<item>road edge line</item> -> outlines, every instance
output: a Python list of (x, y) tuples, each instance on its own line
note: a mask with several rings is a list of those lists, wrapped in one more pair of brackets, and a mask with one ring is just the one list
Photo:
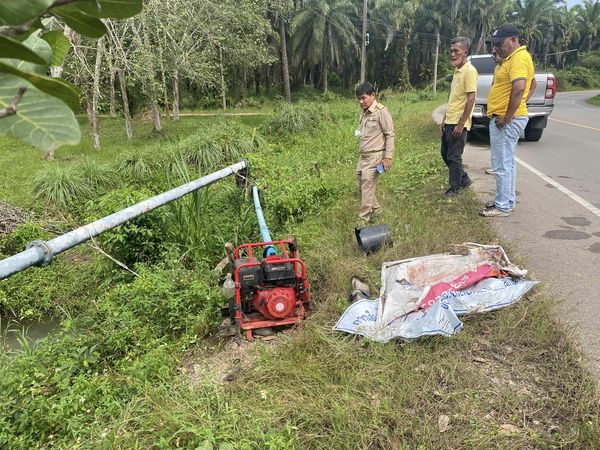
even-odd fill
[(530, 165), (521, 160), (520, 158), (516, 157), (516, 161), (521, 165), (545, 181), (553, 186), (573, 200), (578, 203), (592, 213), (599, 217), (600, 217), (600, 209), (596, 207), (592, 204), (571, 191), (562, 185), (541, 172)]
[(563, 120), (550, 117), (548, 119), (552, 121), (558, 122), (566, 124), (573, 126), (579, 127), (592, 130), (595, 131), (600, 131), (600, 128), (597, 128), (585, 125), (575, 123)]

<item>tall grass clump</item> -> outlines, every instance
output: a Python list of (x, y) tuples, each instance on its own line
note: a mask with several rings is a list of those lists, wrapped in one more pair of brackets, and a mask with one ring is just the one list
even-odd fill
[(90, 158), (84, 158), (74, 169), (79, 172), (82, 177), (94, 191), (110, 187), (115, 182), (115, 172), (109, 165), (97, 162), (97, 161)]
[(286, 103), (278, 108), (274, 116), (265, 126), (266, 131), (270, 133), (296, 133), (304, 131), (310, 128), (316, 128), (323, 122), (321, 121), (328, 119), (328, 114), (326, 109), (320, 104), (312, 105), (303, 104), (295, 105)]
[(189, 163), (194, 165), (202, 172), (207, 172), (221, 165), (239, 160), (246, 154), (251, 152), (258, 146), (258, 141), (254, 132), (250, 135), (241, 127), (225, 123), (214, 126), (200, 131), (191, 135), (177, 143), (176, 147), (178, 151), (173, 155), (177, 158), (182, 157)]
[(153, 175), (153, 165), (148, 154), (137, 149), (130, 151), (121, 154), (117, 159), (115, 167), (116, 171), (121, 175), (136, 181), (142, 181), (149, 178)]
[(65, 167), (54, 165), (37, 172), (33, 179), (33, 191), (36, 196), (48, 203), (60, 207), (65, 207), (72, 203), (79, 198), (85, 198), (93, 195), (93, 189), (89, 180), (85, 178), (73, 167)]
[[(184, 253), (191, 251), (198, 251), (207, 245), (213, 239), (211, 221), (207, 213), (208, 199), (208, 188), (197, 190), (182, 198), (168, 204), (171, 220), (169, 229), (175, 240), (181, 244), (182, 248), (186, 249)], [(175, 187), (193, 180), (196, 176), (195, 172), (187, 163), (183, 158), (173, 161), (167, 173), (168, 182), (171, 187)]]

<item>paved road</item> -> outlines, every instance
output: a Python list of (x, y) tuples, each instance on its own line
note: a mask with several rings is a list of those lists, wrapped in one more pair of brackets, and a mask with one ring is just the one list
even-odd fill
[[(554, 111), (542, 138), (538, 143), (520, 142), (517, 152), (517, 208), (509, 217), (491, 219), (502, 236), (514, 244), (514, 248), (528, 261), (528, 268), (539, 278), (545, 281), (561, 300), (561, 310), (575, 337), (589, 358), (589, 367), (600, 377), (600, 108), (587, 104), (584, 99), (600, 93), (599, 91), (558, 93)], [(465, 150), (464, 161), (474, 181), (474, 186), (484, 201), (492, 199), (495, 191), (495, 176), (484, 174), (484, 169), (490, 166), (489, 144), (483, 139), (473, 138)]]

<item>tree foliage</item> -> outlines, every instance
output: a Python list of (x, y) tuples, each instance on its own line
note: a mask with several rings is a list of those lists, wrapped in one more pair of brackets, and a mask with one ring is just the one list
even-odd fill
[[(151, 115), (156, 132), (162, 132), (161, 117), (179, 118), (180, 108), (250, 106), (258, 104), (248, 97), (252, 88), (259, 95), (281, 88), (284, 99), (291, 100), (290, 87), (348, 88), (359, 79), (362, 30), (362, 0), (197, 0), (142, 0), (125, 0), (5, 0), (0, 7), (0, 107), (5, 117), (0, 120), (0, 132), (17, 137), (47, 150), (79, 141), (79, 129), (73, 115), (84, 103), (92, 128), (95, 147), (99, 147), (98, 111), (123, 114), (128, 141), (133, 138), (132, 114)], [(557, 0), (376, 0), (368, 2), (367, 78), (379, 86), (403, 90), (423, 86), (450, 67), (444, 50), (455, 35), (471, 38), (473, 54), (488, 52), (486, 41), (494, 28), (503, 22), (514, 22), (522, 31), (521, 37), (538, 64), (554, 64), (561, 69), (577, 60), (574, 51), (587, 54), (600, 47), (600, 0), (584, 0), (572, 9)], [(438, 64), (434, 63), (437, 52), (442, 55)], [(15, 99), (21, 87), (27, 91)]]
[(78, 143), (80, 136), (79, 126), (73, 114), (79, 107), (79, 91), (76, 86), (64, 80), (48, 76), (50, 66), (60, 66), (68, 51), (68, 41), (62, 33), (52, 29), (55, 21), (63, 23), (74, 31), (93, 38), (99, 38), (107, 32), (102, 18), (126, 18), (141, 12), (143, 0), (4, 0), (0, 6), (0, 50), (3, 56), (0, 60), (0, 107), (4, 108), (0, 113), (0, 134), (13, 136), (51, 153), (59, 145)]

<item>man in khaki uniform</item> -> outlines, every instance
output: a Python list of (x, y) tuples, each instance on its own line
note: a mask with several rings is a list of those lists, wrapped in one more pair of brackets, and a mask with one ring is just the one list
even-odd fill
[(394, 131), (392, 118), (387, 108), (376, 101), (373, 87), (369, 82), (365, 82), (356, 88), (356, 94), (361, 108), (360, 127), (356, 133), (360, 138), (359, 149), (360, 154), (356, 169), (358, 189), (361, 200), (361, 210), (358, 218), (368, 222), (374, 214), (380, 212), (382, 208), (375, 195), (377, 178), (380, 172), (377, 168), (379, 164), (386, 171), (391, 170), (394, 147)]

